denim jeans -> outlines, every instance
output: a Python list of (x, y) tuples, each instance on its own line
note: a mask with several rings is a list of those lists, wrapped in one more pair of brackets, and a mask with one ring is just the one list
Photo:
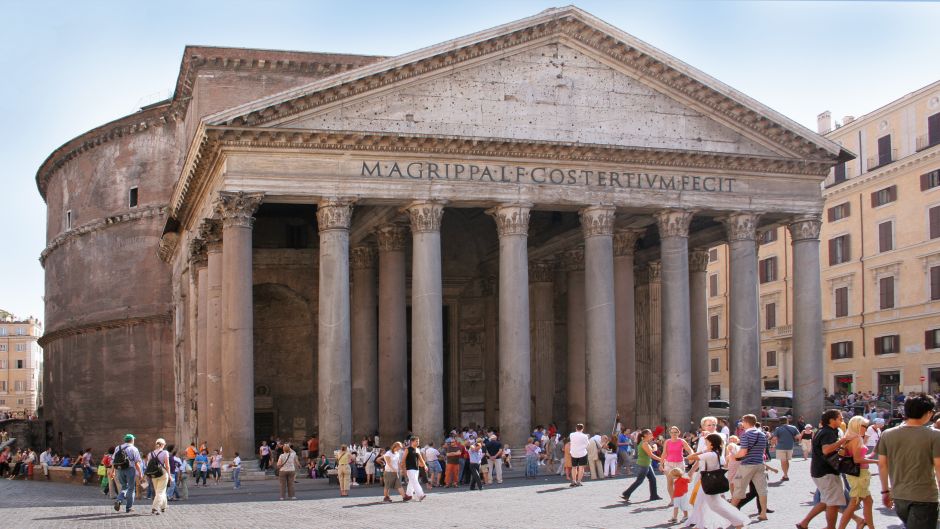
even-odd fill
[(196, 485), (198, 486), (200, 478), (202, 481), (204, 486), (206, 485), (207, 473), (207, 471), (201, 471), (203, 470), (199, 471), (198, 472), (196, 478)]
[(644, 467), (640, 465), (637, 469), (637, 476), (634, 483), (622, 494), (627, 498), (641, 485), (644, 479), (648, 479), (649, 483), (650, 499), (655, 499), (659, 497), (656, 488), (656, 481), (652, 466)]
[(895, 499), (895, 510), (898, 516), (902, 521), (907, 529), (936, 529), (938, 520), (938, 503), (934, 502), (915, 502), (907, 500)]
[(538, 477), (538, 456), (533, 454), (534, 455), (527, 455), (526, 460), (525, 477)]
[(234, 488), (240, 488), (240, 474), (241, 468), (234, 468), (233, 471)]
[(176, 476), (171, 475), (168, 483), (166, 491), (166, 495), (168, 500), (173, 498), (176, 494)]
[(116, 500), (117, 503), (126, 503), (126, 510), (130, 511), (133, 507), (136, 489), (136, 470), (132, 465), (128, 468), (122, 469), (117, 469), (116, 474), (121, 489)]

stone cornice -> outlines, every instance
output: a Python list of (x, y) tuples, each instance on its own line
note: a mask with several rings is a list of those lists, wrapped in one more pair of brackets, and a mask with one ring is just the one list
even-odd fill
[(161, 323), (169, 324), (172, 320), (171, 313), (160, 313), (155, 314), (108, 320), (101, 321), (63, 328), (50, 332), (46, 333), (38, 340), (38, 344), (42, 347), (46, 346), (50, 343), (70, 336), (108, 329), (114, 329), (146, 324)]
[(167, 206), (161, 205), (154, 205), (132, 209), (123, 213), (103, 218), (78, 226), (59, 235), (53, 239), (41, 253), (39, 259), (43, 267), (46, 260), (50, 254), (64, 244), (78, 237), (93, 233), (115, 225), (150, 218), (167, 216)]

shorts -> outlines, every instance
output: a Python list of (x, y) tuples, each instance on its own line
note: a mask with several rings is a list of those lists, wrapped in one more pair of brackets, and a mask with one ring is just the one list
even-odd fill
[(587, 466), (587, 455), (580, 457), (571, 457), (572, 465), (572, 467), (580, 467)]
[(433, 461), (428, 461), (428, 471), (432, 474), (438, 474), (442, 473), (442, 469), (439, 461), (435, 460), (431, 460)]
[(683, 461), (678, 462), (662, 461), (662, 473), (667, 476), (672, 469), (678, 469), (684, 472), (685, 468), (685, 465)]
[(776, 457), (781, 461), (788, 461), (792, 460), (793, 456), (793, 449), (785, 450), (778, 449), (776, 452)]
[(757, 492), (758, 496), (767, 496), (768, 492), (767, 480), (763, 464), (740, 464), (734, 477), (734, 490), (733, 499), (742, 500), (746, 495), (749, 489), (749, 483), (753, 483)]
[(871, 475), (869, 469), (860, 469), (860, 476), (845, 475), (850, 487), (849, 498), (865, 498), (870, 496), (870, 489)]
[(398, 473), (389, 471), (384, 473), (384, 491), (387, 496), (390, 491), (397, 489), (401, 487), (401, 482)]
[(814, 477), (813, 480), (820, 492), (820, 502), (828, 506), (846, 506), (843, 483), (839, 475), (833, 474), (828, 474), (818, 478)]

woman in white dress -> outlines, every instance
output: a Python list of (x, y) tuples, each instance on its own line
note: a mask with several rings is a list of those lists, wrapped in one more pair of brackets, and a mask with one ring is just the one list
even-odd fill
[[(695, 500), (695, 508), (685, 526), (701, 529), (724, 529), (730, 525), (737, 529), (741, 528), (749, 523), (749, 518), (734, 507), (719, 494), (706, 494), (700, 487)], [(721, 434), (713, 433), (706, 436), (705, 441), (707, 450), (701, 453), (690, 455), (688, 459), (699, 462), (699, 470), (703, 472), (721, 469), (720, 455), (724, 444)]]
[[(714, 434), (718, 434), (724, 443), (726, 437), (717, 430), (718, 422), (717, 418), (713, 416), (704, 416), (700, 422), (700, 432), (696, 446), (696, 453), (700, 454), (709, 450), (707, 440), (707, 436)], [(698, 470), (700, 470), (701, 463), (697, 461), (689, 473), (691, 480), (690, 489), (694, 495), (700, 488)], [(701, 517), (702, 505), (697, 500), (693, 506), (690, 518), (697, 519)], [(724, 458), (722, 458), (720, 463), (724, 464)]]

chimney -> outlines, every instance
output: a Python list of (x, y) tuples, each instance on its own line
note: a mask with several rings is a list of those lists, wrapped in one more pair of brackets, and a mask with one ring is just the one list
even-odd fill
[(820, 134), (825, 134), (829, 133), (832, 129), (831, 114), (829, 111), (824, 111), (817, 116), (817, 132)]
[(843, 119), (843, 125), (847, 125), (855, 120), (855, 117), (850, 115), (846, 115)]

